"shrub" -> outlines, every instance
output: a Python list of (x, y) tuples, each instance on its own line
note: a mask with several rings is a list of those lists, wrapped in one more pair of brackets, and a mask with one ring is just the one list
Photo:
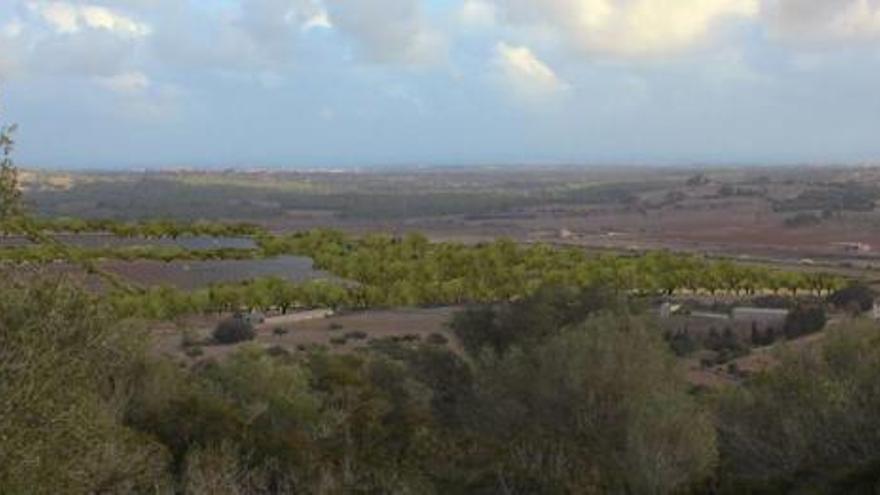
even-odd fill
[(814, 214), (810, 213), (800, 213), (796, 215), (785, 219), (784, 225), (789, 228), (798, 228), (815, 226), (820, 224), (822, 220)]
[(344, 337), (334, 337), (330, 339), (330, 343), (337, 346), (341, 346), (346, 344), (348, 340)]
[(426, 339), (427, 343), (434, 345), (446, 345), (449, 340), (446, 336), (440, 333), (432, 333)]
[(682, 357), (690, 355), (698, 349), (698, 344), (691, 336), (687, 330), (676, 334), (669, 339), (669, 343), (672, 350), (677, 356)]
[(335, 323), (331, 323), (328, 327), (329, 330), (334, 331), (343, 329), (344, 327), (343, 325), (337, 322), (333, 322)]
[(851, 311), (855, 313), (860, 313), (870, 311), (874, 305), (875, 295), (873, 290), (865, 284), (858, 283), (851, 285), (836, 292), (827, 298), (829, 302), (839, 309)]
[(218, 324), (213, 333), (213, 337), (216, 342), (222, 344), (233, 344), (254, 339), (256, 334), (251, 324), (239, 318), (231, 318), (222, 321)]
[(277, 336), (281, 336), (285, 335), (290, 332), (288, 331), (290, 330), (280, 327), (278, 327), (273, 330), (273, 334)]
[(880, 472), (880, 417), (876, 413), (880, 405), (880, 389), (876, 386), (880, 373), (880, 349), (874, 324), (858, 322), (839, 325), (819, 344), (783, 355), (778, 367), (759, 373), (758, 379), (747, 382), (744, 386), (725, 389), (719, 400), (717, 422), (722, 463), (719, 475), (722, 493), (875, 493)]
[(363, 340), (367, 338), (368, 336), (366, 332), (360, 331), (353, 331), (345, 334), (345, 338), (355, 340)]
[(799, 305), (791, 311), (786, 319), (784, 330), (786, 338), (791, 339), (821, 331), (825, 326), (827, 319), (824, 307), (820, 305)]
[(186, 356), (192, 358), (196, 358), (200, 357), (204, 355), (204, 350), (199, 346), (188, 346), (184, 352)]
[(290, 355), (289, 351), (283, 347), (278, 345), (270, 346), (266, 351), (267, 355), (274, 357), (286, 357)]

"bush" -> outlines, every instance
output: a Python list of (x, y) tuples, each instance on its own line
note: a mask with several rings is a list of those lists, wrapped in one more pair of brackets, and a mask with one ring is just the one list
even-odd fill
[(343, 329), (345, 327), (341, 324), (336, 322), (332, 323), (328, 326), (328, 328), (329, 330), (334, 331)]
[(427, 337), (426, 342), (433, 345), (446, 345), (449, 340), (446, 336), (440, 333), (432, 333)]
[(273, 330), (273, 334), (277, 336), (281, 336), (285, 335), (290, 332), (288, 331), (290, 330), (280, 327), (278, 327)]
[(792, 339), (821, 331), (825, 327), (827, 320), (826, 312), (823, 306), (819, 305), (804, 305), (802, 304), (793, 309), (786, 318), (784, 331), (786, 338)]
[(204, 355), (204, 350), (199, 346), (188, 346), (184, 352), (186, 356), (192, 358), (196, 358), (200, 357)]
[(857, 283), (842, 289), (834, 293), (828, 297), (828, 301), (840, 310), (852, 311), (854, 313), (861, 313), (869, 311), (873, 308), (875, 297), (874, 291), (866, 285), (861, 283)]
[(278, 345), (270, 346), (266, 351), (267, 355), (274, 357), (286, 357), (290, 355), (289, 351), (283, 347)]
[(669, 343), (672, 350), (676, 355), (676, 356), (683, 357), (690, 355), (698, 349), (698, 343), (690, 336), (689, 332), (685, 330), (685, 331), (677, 333), (669, 339)]
[(337, 346), (341, 346), (347, 344), (347, 339), (344, 337), (334, 337), (330, 339), (330, 343)]
[(367, 338), (368, 336), (366, 332), (360, 331), (353, 331), (345, 334), (345, 338), (355, 340), (363, 340)]
[(789, 228), (798, 228), (815, 226), (820, 224), (822, 220), (817, 216), (811, 213), (800, 213), (796, 215), (785, 219), (784, 225)]
[(744, 386), (725, 389), (718, 404), (718, 428), (721, 457), (725, 460), (720, 467), (720, 493), (875, 493), (880, 475), (880, 408), (880, 389), (876, 386), (880, 373), (880, 350), (874, 324), (860, 322), (843, 324), (829, 331), (829, 335), (817, 346), (783, 355), (778, 367), (759, 373), (758, 379), (747, 381)]
[(251, 324), (239, 318), (231, 318), (222, 321), (218, 324), (213, 333), (213, 337), (216, 342), (222, 344), (233, 344), (254, 339), (256, 334)]

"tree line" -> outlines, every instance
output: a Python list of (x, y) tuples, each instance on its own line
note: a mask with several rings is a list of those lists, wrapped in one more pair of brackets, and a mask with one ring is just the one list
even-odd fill
[[(454, 305), (516, 300), (549, 285), (610, 287), (621, 293), (640, 296), (671, 295), (686, 291), (690, 293), (752, 295), (765, 292), (795, 296), (808, 293), (818, 296), (829, 294), (845, 285), (841, 278), (821, 273), (805, 274), (739, 265), (726, 261), (711, 261), (693, 256), (656, 252), (641, 256), (591, 255), (581, 250), (540, 245), (524, 247), (506, 239), (474, 246), (450, 243), (431, 243), (422, 235), (412, 234), (402, 238), (374, 235), (356, 239), (335, 231), (322, 230), (287, 236), (261, 236), (257, 241), (264, 256), (287, 254), (310, 256), (318, 267), (342, 279), (297, 283), (274, 277), (263, 278), (242, 283), (222, 284), (190, 292), (166, 287), (156, 287), (113, 295), (123, 315), (163, 319), (174, 318), (183, 314), (243, 310), (279, 310), (314, 306), (361, 309), (408, 306)], [(216, 251), (190, 251), (187, 259), (215, 259)], [(151, 250), (157, 255), (148, 259), (168, 259), (157, 256), (167, 252), (173, 256), (177, 250)], [(248, 258), (247, 252), (228, 250)]]

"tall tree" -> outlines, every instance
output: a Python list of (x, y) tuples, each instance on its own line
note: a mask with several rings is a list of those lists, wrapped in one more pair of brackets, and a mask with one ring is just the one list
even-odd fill
[[(7, 125), (0, 125), (0, 224), (5, 232), (22, 213), (21, 200), (21, 194), (19, 183), (18, 171), (12, 158), (12, 153), (14, 149), (14, 143), (13, 135), (17, 127), (15, 124)], [(0, 108), (0, 117), (2, 117), (2, 108)]]

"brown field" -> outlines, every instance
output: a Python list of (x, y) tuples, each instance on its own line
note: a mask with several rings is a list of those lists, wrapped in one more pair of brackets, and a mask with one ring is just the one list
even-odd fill
[[(192, 362), (224, 356), (246, 345), (256, 344), (265, 348), (278, 347), (292, 353), (303, 347), (323, 346), (332, 352), (349, 352), (367, 345), (370, 340), (414, 335), (423, 340), (435, 332), (448, 337), (450, 349), (460, 352), (460, 348), (448, 325), (453, 314), (462, 308), (455, 307), (440, 307), (424, 309), (415, 308), (369, 311), (343, 314), (317, 319), (281, 324), (266, 323), (258, 328), (256, 339), (250, 343), (223, 346), (206, 344), (202, 347), (204, 354), (196, 359), (186, 357), (183, 346), (184, 332), (179, 328), (198, 328), (189, 332), (188, 338), (208, 343), (213, 326), (220, 320), (216, 317), (201, 317), (182, 322), (177, 326), (167, 325), (156, 327), (153, 333), (157, 352)], [(348, 339), (344, 345), (334, 345), (330, 339), (342, 337), (351, 332), (364, 332), (368, 336), (364, 339)], [(282, 328), (287, 332), (280, 336), (275, 332), (276, 328)]]

